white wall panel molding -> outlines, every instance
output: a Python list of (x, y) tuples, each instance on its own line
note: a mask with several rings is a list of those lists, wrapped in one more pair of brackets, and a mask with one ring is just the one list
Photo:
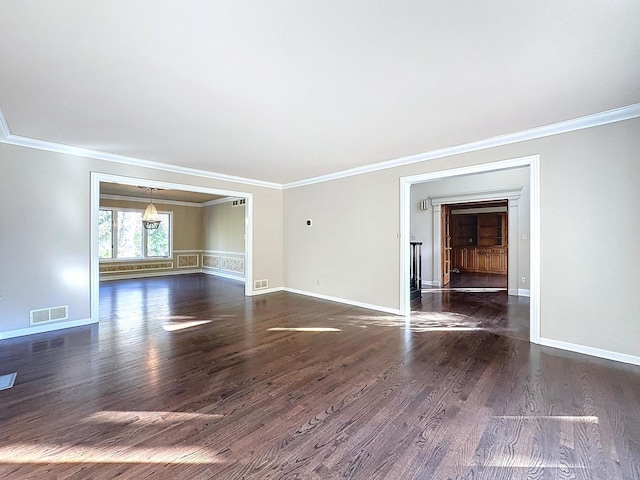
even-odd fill
[(202, 266), (208, 269), (214, 269), (219, 270), (220, 268), (220, 257), (219, 255), (207, 254), (203, 254), (202, 257)]
[(636, 365), (640, 365), (640, 357), (606, 350), (557, 340), (550, 339), (542, 337), (540, 340), (540, 345), (569, 351), (620, 362)]
[(245, 257), (245, 253), (240, 251), (231, 251), (211, 250), (202, 250), (204, 253), (209, 254), (222, 255), (241, 256)]
[(209, 250), (205, 250), (202, 256), (202, 263), (203, 271), (207, 272), (212, 270), (230, 273), (235, 278), (244, 277), (245, 273), (245, 263), (246, 261), (244, 252), (219, 251)]
[(140, 271), (173, 269), (174, 263), (172, 262), (155, 262), (153, 263), (143, 263), (121, 264), (101, 264), (99, 268), (101, 274), (131, 272)]
[(199, 267), (199, 254), (178, 254), (177, 257), (177, 268), (181, 269), (182, 268), (190, 268)]
[(240, 274), (244, 274), (244, 257), (239, 257), (221, 256), (221, 270), (235, 273)]

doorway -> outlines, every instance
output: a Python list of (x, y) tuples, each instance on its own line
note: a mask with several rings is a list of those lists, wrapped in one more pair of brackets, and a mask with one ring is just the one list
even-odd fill
[(441, 235), (442, 255), (442, 287), (450, 286), (478, 288), (483, 287), (502, 288), (506, 290), (508, 286), (509, 233), (508, 222), (508, 199), (442, 205), (441, 211), (442, 227)]
[[(529, 250), (526, 256), (529, 266), (529, 340), (534, 343), (540, 343), (540, 301), (539, 297), (540, 281), (540, 241), (539, 237), (540, 223), (539, 215), (540, 193), (540, 178), (539, 155), (530, 156), (440, 171), (409, 176), (400, 178), (400, 279), (400, 314), (409, 315), (411, 311), (411, 305), (409, 293), (409, 241), (412, 237), (411, 226), (411, 216), (416, 208), (412, 203), (411, 186), (423, 183), (458, 177), (471, 177), (475, 174), (497, 172), (524, 167), (528, 169), (529, 187), (527, 196), (529, 217), (527, 239)], [(437, 211), (438, 221), (434, 221), (434, 237), (440, 239), (440, 232), (442, 227), (440, 214), (442, 204), (463, 203), (471, 201), (509, 199), (509, 195), (499, 195), (492, 198), (473, 198), (488, 192), (476, 191), (463, 196), (462, 201), (440, 201), (436, 198), (431, 198), (434, 219)], [(442, 269), (441, 256), (441, 241), (433, 243), (433, 261), (434, 277), (441, 288)], [(516, 229), (512, 235), (514, 225), (509, 221), (509, 238), (521, 238)], [(518, 286), (509, 285), (509, 294), (519, 295)], [(509, 214), (513, 215), (511, 202), (509, 204)], [(509, 268), (514, 267), (510, 257)], [(515, 280), (519, 278), (516, 273)], [(509, 278), (515, 277), (509, 274)]]
[(251, 295), (253, 291), (253, 273), (252, 269), (253, 261), (253, 194), (246, 192), (225, 190), (158, 181), (91, 172), (91, 254), (90, 271), (91, 313), (92, 323), (97, 323), (99, 319), (99, 297), (100, 273), (98, 243), (99, 236), (98, 225), (100, 206), (100, 183), (114, 183), (129, 186), (136, 186), (143, 185), (147, 188), (163, 189), (222, 196), (227, 197), (235, 197), (245, 199), (245, 295)]

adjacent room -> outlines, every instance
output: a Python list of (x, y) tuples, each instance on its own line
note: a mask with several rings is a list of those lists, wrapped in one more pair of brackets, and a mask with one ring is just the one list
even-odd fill
[(4, 0), (0, 20), (0, 477), (10, 479), (164, 478), (205, 479), (640, 479), (640, 279), (633, 274), (640, 263), (640, 97), (640, 3), (627, 0), (600, 2), (370, 2), (147, 0), (97, 2)]

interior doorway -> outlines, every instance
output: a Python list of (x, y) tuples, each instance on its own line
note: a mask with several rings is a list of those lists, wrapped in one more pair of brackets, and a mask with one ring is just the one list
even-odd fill
[(508, 288), (509, 231), (508, 199), (463, 203), (442, 205), (441, 211), (442, 223), (441, 237), (442, 251), (442, 285), (460, 287), (491, 287)]
[(245, 295), (253, 295), (253, 195), (247, 192), (227, 190), (166, 182), (91, 172), (91, 258), (90, 267), (91, 315), (92, 323), (97, 323), (99, 319), (100, 262), (98, 249), (99, 237), (100, 187), (101, 183), (110, 183), (136, 187), (142, 185), (147, 188), (161, 189), (206, 194), (227, 197), (232, 197), (244, 199), (245, 205), (245, 233), (244, 238), (245, 264)]
[[(526, 261), (529, 273), (527, 295), (529, 325), (528, 334), (529, 340), (534, 343), (540, 343), (540, 241), (539, 237), (540, 223), (539, 215), (540, 193), (540, 178), (539, 155), (530, 156), (408, 176), (400, 179), (400, 261), (400, 314), (411, 315), (411, 300), (409, 294), (409, 242), (417, 239), (412, 238), (411, 217), (418, 208), (415, 203), (428, 204), (432, 207), (434, 237), (437, 241), (433, 242), (432, 269), (434, 286), (442, 287), (442, 248), (440, 232), (442, 228), (441, 216), (441, 206), (454, 203), (464, 203), (472, 201), (509, 199), (509, 217), (518, 211), (517, 197), (513, 199), (515, 208), (512, 207), (510, 195), (500, 194), (496, 191), (490, 192), (496, 196), (485, 198), (487, 191), (467, 191), (460, 200), (445, 200), (431, 197), (428, 202), (412, 202), (411, 189), (414, 185), (446, 179), (471, 178), (476, 174), (505, 171), (525, 167), (528, 180), (528, 191), (523, 197), (527, 202), (526, 208), (528, 213), (527, 231), (521, 236), (509, 218), (509, 238), (526, 239), (527, 248), (520, 260)], [(519, 286), (516, 282), (521, 279), (516, 272), (513, 276), (509, 270), (509, 299), (512, 293), (516, 299), (520, 292)], [(511, 248), (509, 252), (508, 269), (513, 268), (519, 264), (511, 260), (513, 253)]]

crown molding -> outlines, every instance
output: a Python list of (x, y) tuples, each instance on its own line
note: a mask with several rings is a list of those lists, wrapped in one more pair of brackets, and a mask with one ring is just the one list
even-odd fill
[[(132, 202), (145, 203), (150, 203), (149, 198), (134, 197), (130, 196), (107, 194), (101, 194), (100, 199), (119, 200)], [(191, 207), (196, 207), (200, 208), (206, 205), (204, 203), (190, 202), (185, 201), (169, 200), (165, 200), (156, 198), (153, 203), (160, 205), (171, 205)]]
[(116, 154), (104, 152), (21, 136), (12, 134), (7, 123), (1, 108), (0, 109), (0, 143), (4, 143), (24, 147), (87, 158), (106, 161), (182, 174), (267, 188), (282, 189), (282, 185), (277, 183), (219, 173), (169, 164)]
[(171, 172), (248, 185), (282, 190), (304, 186), (417, 163), (481, 150), (580, 130), (640, 117), (640, 103), (628, 106), (522, 131), (489, 138), (454, 146), (344, 170), (328, 174), (282, 184), (185, 167), (66, 145), (12, 134), (0, 107), (0, 142), (13, 145), (88, 158)]
[(450, 147), (435, 150), (428, 152), (402, 157), (392, 160), (380, 162), (337, 172), (283, 184), (283, 189), (294, 188), (376, 171), (413, 164), (431, 160), (506, 145), (570, 132), (640, 117), (640, 103), (595, 114), (518, 132), (503, 135)]
[(204, 207), (231, 202), (239, 199), (243, 197), (226, 197), (224, 198), (212, 200), (205, 202), (202, 203), (201, 206)]

